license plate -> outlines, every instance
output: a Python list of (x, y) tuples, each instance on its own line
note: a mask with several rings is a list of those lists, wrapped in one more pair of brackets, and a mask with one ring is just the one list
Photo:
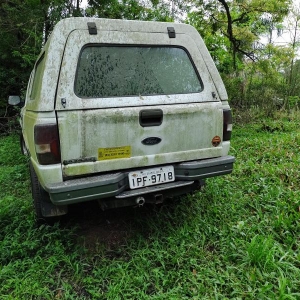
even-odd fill
[(131, 172), (128, 175), (130, 188), (133, 189), (145, 187), (164, 183), (171, 182), (175, 180), (174, 170), (174, 166), (163, 166), (165, 167), (154, 168), (137, 171)]

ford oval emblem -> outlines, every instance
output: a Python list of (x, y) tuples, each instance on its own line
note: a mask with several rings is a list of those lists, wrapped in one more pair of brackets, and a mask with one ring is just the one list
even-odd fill
[(147, 137), (149, 138), (144, 138), (146, 139), (142, 140), (142, 144), (150, 146), (153, 145), (159, 144), (161, 142), (161, 138), (157, 137)]

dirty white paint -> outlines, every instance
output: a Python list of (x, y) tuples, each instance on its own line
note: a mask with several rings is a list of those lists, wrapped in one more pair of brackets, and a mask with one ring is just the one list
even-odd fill
[[(199, 103), (155, 106), (155, 109), (163, 110), (163, 121), (160, 126), (142, 127), (139, 122), (139, 111), (150, 108), (145, 106), (130, 108), (94, 109), (81, 111), (77, 110), (71, 112), (58, 111), (59, 128), (61, 139), (61, 151), (63, 160), (69, 160), (90, 157), (97, 157), (98, 148), (108, 148), (130, 146), (132, 151), (130, 158), (116, 159), (108, 161), (98, 161), (89, 165), (85, 163), (63, 166), (64, 172), (68, 176), (90, 173), (160, 164), (197, 159), (222, 156), (222, 147), (212, 147), (212, 138), (216, 136), (222, 136), (223, 131), (222, 114), (222, 106), (219, 102)], [(141, 143), (146, 137), (158, 137), (162, 140), (159, 144), (148, 146)]]
[[(71, 164), (63, 166), (44, 167), (38, 166), (34, 153), (32, 157), (35, 168), (42, 168), (43, 175), (39, 175), (42, 185), (62, 181), (62, 174), (70, 176), (122, 169), (223, 156), (228, 154), (230, 142), (225, 142), (216, 147), (212, 146), (211, 141), (214, 136), (223, 136), (223, 109), (228, 107), (226, 90), (219, 74), (199, 34), (193, 27), (184, 24), (132, 21), (86, 18), (72, 18), (59, 21), (40, 56), (44, 61), (41, 83), (37, 88), (38, 93), (31, 93), (33, 79), (29, 82), (26, 100), (25, 121), (29, 132), (26, 142), (33, 151), (33, 126), (39, 123), (56, 122), (56, 113), (59, 126), (62, 160), (73, 160), (97, 156), (98, 148), (130, 146), (133, 154), (129, 158)], [(78, 98), (74, 92), (74, 84), (78, 59), (82, 48), (87, 44), (100, 44), (143, 45), (164, 45), (184, 47), (191, 57), (204, 85), (204, 90), (198, 93), (186, 94), (106, 98)], [(141, 109), (150, 109), (153, 108), (163, 110), (163, 122), (161, 126), (149, 127), (141, 127), (139, 123), (139, 113)], [(145, 146), (140, 142), (144, 139), (152, 136), (161, 138), (162, 142), (153, 146)], [(87, 22), (96, 22), (98, 35), (89, 35), (87, 26)], [(176, 38), (168, 38), (167, 27), (175, 27)], [(61, 99), (66, 100), (63, 105)]]

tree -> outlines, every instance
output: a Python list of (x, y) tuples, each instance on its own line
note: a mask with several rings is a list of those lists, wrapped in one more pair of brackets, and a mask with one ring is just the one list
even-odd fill
[(128, 19), (131, 20), (141, 20), (164, 21), (171, 21), (171, 12), (168, 5), (164, 1), (154, 0), (149, 1), (135, 0), (88, 0), (88, 7), (86, 10), (86, 16), (94, 16), (102, 18)]
[(209, 24), (211, 24), (210, 28), (214, 34), (218, 34), (229, 40), (229, 50), (231, 54), (232, 67), (234, 70), (238, 70), (238, 61), (244, 59), (245, 57), (251, 60), (255, 60), (256, 58), (252, 43), (259, 41), (260, 35), (268, 29), (268, 27), (264, 25), (263, 18), (266, 14), (270, 14), (272, 16), (273, 22), (280, 23), (287, 14), (290, 2), (290, 0), (233, 0), (229, 1), (223, 0), (196, 0), (195, 3), (197, 9), (194, 14), (198, 14), (200, 19), (204, 17)]
[[(0, 93), (0, 116), (7, 110), (7, 100), (9, 95), (20, 95), (24, 98), (25, 91), (29, 76), (36, 59), (54, 26), (60, 19), (73, 15), (79, 15), (81, 12), (79, 8), (80, 0), (73, 1), (53, 0), (2, 0), (0, 6)], [(1, 117), (0, 122), (6, 121)]]
[(289, 46), (292, 52), (292, 55), (290, 55), (290, 64), (285, 69), (286, 80), (288, 87), (287, 94), (285, 98), (285, 105), (289, 107), (289, 101), (291, 97), (296, 96), (300, 96), (299, 72), (299, 61), (296, 61), (296, 55), (299, 48), (299, 37), (298, 32), (300, 24), (300, 6), (293, 5), (291, 9), (288, 17), (286, 26), (290, 36), (290, 41)]

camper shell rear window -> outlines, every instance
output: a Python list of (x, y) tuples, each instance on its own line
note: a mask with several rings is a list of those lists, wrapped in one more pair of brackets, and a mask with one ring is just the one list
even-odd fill
[(77, 96), (83, 98), (98, 98), (128, 96), (156, 95), (199, 93), (203, 90), (203, 84), (187, 50), (181, 47), (167, 46), (131, 46), (109, 45), (94, 45), (86, 45), (81, 51), (78, 63), (74, 89)]

